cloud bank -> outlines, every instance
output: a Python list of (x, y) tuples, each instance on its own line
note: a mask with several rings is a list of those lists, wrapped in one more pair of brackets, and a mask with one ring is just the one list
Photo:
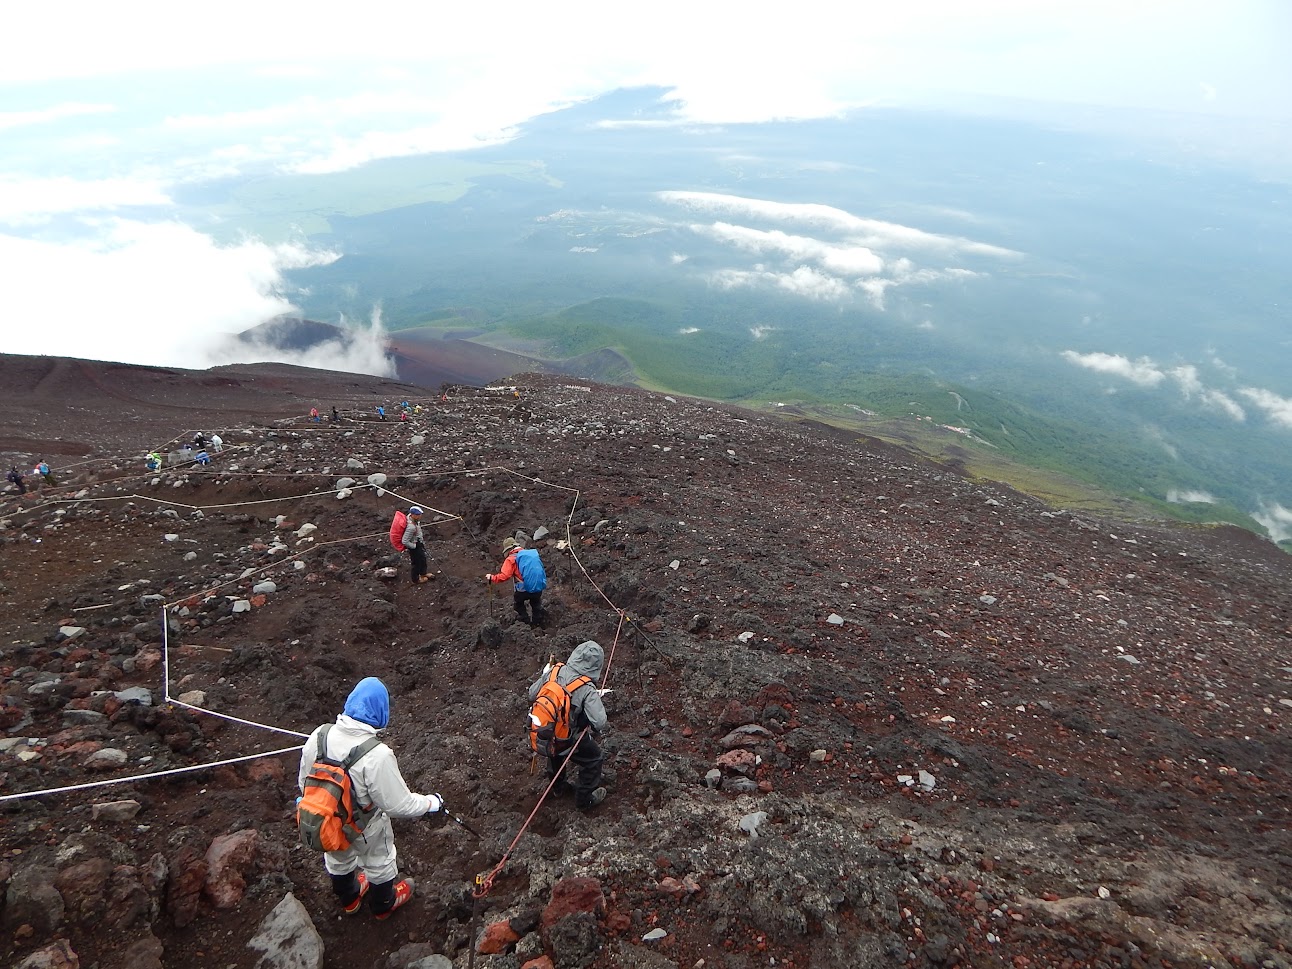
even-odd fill
[[(916, 260), (1016, 260), (1023, 255), (1014, 250), (961, 237), (937, 234), (908, 226), (858, 216), (836, 207), (814, 203), (790, 203), (707, 192), (662, 191), (655, 194), (662, 201), (693, 214), (723, 216), (715, 222), (690, 222), (683, 227), (696, 235), (756, 261), (753, 265), (733, 266), (707, 272), (708, 282), (722, 288), (767, 287), (814, 300), (841, 302), (861, 296), (877, 309), (884, 309), (887, 292), (893, 287), (947, 280), (970, 280), (983, 273), (960, 265), (920, 265)], [(788, 231), (777, 224), (798, 230)]]
[[(1060, 355), (1063, 359), (1085, 369), (1120, 378), (1146, 388), (1174, 385), (1186, 401), (1196, 401), (1204, 408), (1241, 423), (1248, 419), (1248, 410), (1234, 397), (1240, 397), (1248, 402), (1272, 424), (1278, 427), (1292, 429), (1292, 399), (1264, 388), (1241, 386), (1231, 392), (1206, 385), (1197, 367), (1191, 364), (1166, 367), (1145, 356), (1134, 361), (1122, 355), (1099, 352), (1083, 353), (1065, 349)], [(1237, 379), (1237, 371), (1213, 357), (1211, 362), (1223, 378), (1231, 381)]]
[[(77, 245), (64, 245), (0, 234), (0, 264), (22, 269), (7, 275), (4, 352), (63, 355), (93, 359), (200, 369), (219, 362), (230, 362), (225, 337), (294, 310), (281, 274), (286, 270), (324, 264), (336, 259), (336, 254), (300, 245), (269, 245), (255, 240), (222, 247), (207, 236), (177, 222), (149, 224), (114, 217), (95, 224), (96, 236)], [(369, 341), (314, 355), (331, 369), (384, 374), (391, 371)], [(278, 353), (261, 358), (318, 366), (301, 355)]]

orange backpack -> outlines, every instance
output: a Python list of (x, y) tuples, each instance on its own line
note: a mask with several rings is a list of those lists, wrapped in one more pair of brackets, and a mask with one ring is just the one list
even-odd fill
[(568, 743), (572, 732), (570, 720), (571, 694), (593, 681), (586, 675), (581, 675), (564, 686), (557, 681), (558, 674), (564, 664), (557, 663), (551, 670), (547, 679), (540, 688), (529, 714), (528, 735), (530, 747), (536, 753), (550, 758), (559, 755)]
[(356, 746), (341, 762), (326, 757), (326, 744), (331, 725), (324, 725), (318, 736), (318, 757), (304, 783), (302, 796), (297, 803), (297, 819), (299, 839), (302, 844), (317, 851), (339, 851), (349, 848), (352, 840), (360, 837), (367, 824), (378, 812), (377, 807), (360, 808), (354, 804), (353, 788), (349, 770), (361, 758), (381, 743), (375, 736)]
[(407, 550), (402, 542), (402, 537), (407, 525), (407, 513), (403, 511), (397, 511), (394, 515), (389, 533), (389, 539), (393, 548), (400, 552)]

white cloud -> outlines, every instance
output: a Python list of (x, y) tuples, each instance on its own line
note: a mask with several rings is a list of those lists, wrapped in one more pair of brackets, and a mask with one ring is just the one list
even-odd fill
[(110, 104), (74, 102), (67, 102), (48, 108), (24, 111), (0, 112), (0, 130), (55, 122), (66, 118), (92, 114), (102, 114), (114, 112), (117, 108)]
[(1198, 503), (1215, 504), (1217, 499), (1208, 492), (1195, 490), (1182, 490), (1172, 489), (1167, 491), (1166, 500), (1171, 503)]
[[(336, 258), (335, 254), (299, 245), (269, 245), (255, 240), (222, 247), (201, 233), (179, 223), (150, 224), (110, 218), (96, 225), (99, 233), (92, 242), (67, 247), (0, 234), (0, 263), (6, 266), (5, 309), (11, 324), (0, 328), (0, 352), (55, 355), (169, 366), (199, 368), (227, 359), (226, 336), (295, 310), (283, 288), (283, 270), (327, 263)], [(381, 362), (366, 343), (355, 346), (355, 362), (371, 373)], [(326, 357), (333, 369), (355, 369), (335, 354)], [(278, 355), (273, 358), (302, 362), (302, 358)]]
[(817, 203), (790, 203), (705, 192), (683, 191), (663, 191), (656, 194), (660, 199), (694, 211), (726, 214), (743, 218), (796, 224), (846, 235), (851, 244), (885, 251), (890, 250), (982, 255), (997, 258), (1015, 258), (1022, 255), (1016, 251), (959, 237), (941, 235), (894, 223), (860, 217), (835, 207)]
[(1123, 356), (1098, 352), (1083, 354), (1070, 350), (1066, 350), (1061, 353), (1064, 358), (1077, 365), (1098, 372), (1120, 377), (1146, 387), (1158, 386), (1167, 375), (1148, 358), (1141, 358), (1137, 361), (1133, 361)]
[(1238, 393), (1247, 399), (1264, 412), (1270, 420), (1277, 424), (1292, 428), (1292, 398), (1286, 398), (1265, 389), (1248, 387), (1239, 389)]
[(707, 278), (711, 283), (725, 289), (745, 287), (771, 286), (799, 296), (820, 300), (839, 300), (851, 295), (847, 283), (821, 273), (807, 266), (801, 266), (790, 272), (776, 272), (760, 266), (752, 270), (723, 269), (710, 274)]
[(750, 327), (751, 336), (756, 340), (761, 340), (769, 334), (775, 331), (776, 328), (768, 325), (760, 325), (758, 326)]
[(1207, 389), (1203, 391), (1200, 398), (1205, 405), (1226, 415), (1237, 421), (1245, 421), (1246, 413), (1242, 406), (1235, 401), (1227, 394), (1221, 391)]
[(1281, 542), (1292, 539), (1292, 509), (1287, 508), (1276, 502), (1263, 504), (1259, 511), (1253, 513), (1252, 517), (1265, 527), (1274, 541)]
[(684, 327), (679, 329), (679, 334), (684, 335), (688, 335), (700, 332), (700, 328), (696, 327)]
[(672, 253), (670, 259), (671, 264), (676, 265), (680, 264), (686, 261), (690, 258), (688, 254)]
[(1190, 364), (1178, 366), (1167, 372), (1168, 376), (1176, 381), (1186, 399), (1196, 398), (1205, 406), (1240, 422), (1246, 420), (1246, 411), (1226, 393), (1205, 387), (1200, 378), (1198, 368)]
[(809, 237), (788, 234), (780, 230), (762, 230), (720, 222), (709, 225), (693, 225), (691, 230), (757, 255), (776, 254), (798, 262), (811, 261), (834, 274), (844, 276), (863, 276), (877, 274), (884, 269), (884, 260), (866, 247), (831, 244)]
[(60, 177), (28, 180), (24, 179), (0, 178), (0, 225), (24, 225), (43, 221), (55, 214), (95, 211), (111, 211), (130, 206), (170, 206), (173, 202), (163, 186), (155, 182), (123, 178), (112, 178), (89, 181)]

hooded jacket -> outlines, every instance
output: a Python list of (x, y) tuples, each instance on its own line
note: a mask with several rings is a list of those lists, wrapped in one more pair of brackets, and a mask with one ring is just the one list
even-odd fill
[[(604, 661), (604, 653), (602, 647), (594, 641), (585, 641), (575, 648), (557, 674), (557, 682), (564, 686), (581, 676), (587, 675), (592, 681), (571, 693), (571, 726), (581, 730), (585, 726), (589, 726), (599, 734), (607, 728), (608, 719), (598, 687)], [(549, 673), (544, 673), (529, 687), (529, 699), (532, 704)]]
[(421, 523), (411, 516), (408, 516), (406, 526), (401, 541), (406, 550), (424, 544), (424, 535)]
[[(298, 786), (303, 792), (305, 780), (320, 755), (342, 761), (349, 752), (387, 726), (389, 721), (389, 698), (387, 689), (379, 678), (367, 677), (359, 682), (348, 697), (343, 713), (338, 716), (327, 737), (327, 751), (319, 752), (318, 745), (320, 725), (304, 744), (298, 776)], [(392, 817), (411, 818), (426, 814), (433, 804), (429, 796), (411, 792), (400, 772), (395, 753), (383, 742), (360, 758), (350, 770), (356, 804), (365, 807), (373, 804)]]

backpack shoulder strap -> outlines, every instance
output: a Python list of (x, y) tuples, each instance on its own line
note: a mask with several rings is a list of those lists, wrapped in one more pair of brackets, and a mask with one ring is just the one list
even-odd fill
[(343, 761), (343, 766), (347, 771), (361, 758), (381, 744), (382, 741), (376, 737), (372, 737), (353, 748)]
[(327, 758), (327, 750), (326, 743), (329, 732), (333, 724), (324, 724), (320, 729), (318, 735), (316, 755), (316, 759)]

